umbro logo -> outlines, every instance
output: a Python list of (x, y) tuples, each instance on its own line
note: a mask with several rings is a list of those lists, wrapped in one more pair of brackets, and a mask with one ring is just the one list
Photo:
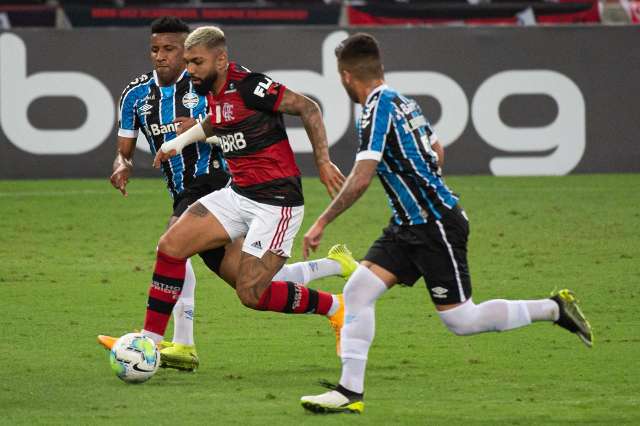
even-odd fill
[(153, 107), (152, 105), (147, 103), (148, 104), (145, 104), (141, 107), (138, 110), (139, 115), (146, 115), (151, 113), (151, 111), (150, 111)]
[(448, 293), (448, 289), (446, 289), (442, 287), (435, 287), (431, 289), (431, 290), (433, 294), (433, 297), (438, 298), (446, 298), (446, 293)]
[(261, 250), (262, 248), (261, 242), (260, 241), (256, 241), (252, 244), (250, 245), (255, 248), (256, 248)]

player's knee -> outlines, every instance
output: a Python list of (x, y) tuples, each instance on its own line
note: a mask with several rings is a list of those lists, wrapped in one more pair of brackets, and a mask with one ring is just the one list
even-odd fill
[(438, 312), (441, 320), (446, 327), (453, 333), (460, 336), (475, 334), (479, 332), (477, 325), (476, 310), (476, 305), (470, 300), (465, 303), (450, 310)]
[(170, 256), (179, 257), (177, 253), (178, 251), (178, 241), (173, 237), (169, 231), (166, 231), (161, 237), (158, 243), (158, 251), (166, 254)]
[(371, 291), (371, 279), (377, 279), (367, 267), (358, 267), (348, 281), (343, 290), (343, 296), (346, 304), (352, 308), (358, 308), (366, 306), (373, 305), (378, 297), (380, 296), (381, 292), (377, 291)]

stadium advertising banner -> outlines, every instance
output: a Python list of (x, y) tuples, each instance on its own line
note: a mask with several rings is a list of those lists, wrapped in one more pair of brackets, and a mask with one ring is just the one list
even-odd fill
[[(447, 150), (445, 170), (449, 174), (550, 175), (595, 172), (640, 172), (640, 82), (636, 72), (640, 67), (637, 45), (640, 27), (593, 27), (547, 28), (377, 28), (370, 31), (378, 37), (383, 49), (387, 83), (419, 102)], [(72, 31), (28, 30), (0, 33), (0, 178), (102, 177), (109, 176), (115, 149), (117, 99), (128, 82), (150, 70), (147, 29), (81, 29)], [(293, 89), (311, 96), (322, 105), (332, 157), (346, 173), (351, 167), (356, 147), (354, 120), (357, 110), (341, 88), (333, 48), (348, 34), (343, 29), (325, 28), (227, 28), (231, 58), (256, 71), (264, 72)], [(310, 145), (298, 118), (287, 118), (290, 137), (304, 175), (315, 175)], [(157, 176), (146, 141), (139, 139), (135, 176)]]

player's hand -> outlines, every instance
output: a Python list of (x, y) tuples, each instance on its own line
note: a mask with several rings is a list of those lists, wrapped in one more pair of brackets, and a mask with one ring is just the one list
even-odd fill
[(187, 130), (194, 126), (197, 122), (194, 118), (190, 117), (176, 117), (173, 122), (175, 124), (176, 130), (176, 134), (179, 135), (183, 133)]
[(160, 168), (162, 162), (167, 160), (177, 154), (176, 150), (172, 150), (167, 153), (166, 154), (163, 150), (159, 149), (157, 152), (153, 162), (153, 167), (156, 168)]
[(129, 178), (131, 174), (131, 167), (124, 164), (120, 164), (116, 170), (111, 174), (110, 181), (113, 187), (117, 189), (126, 197), (129, 195), (126, 189), (126, 185), (128, 184)]
[(345, 177), (334, 163), (328, 162), (319, 166), (318, 170), (319, 172), (319, 177), (321, 181), (325, 186), (331, 198), (334, 198), (339, 192), (345, 180)]
[(306, 261), (308, 259), (310, 250), (315, 252), (320, 244), (323, 234), (324, 230), (324, 226), (319, 222), (317, 220), (305, 234), (303, 240), (303, 257)]

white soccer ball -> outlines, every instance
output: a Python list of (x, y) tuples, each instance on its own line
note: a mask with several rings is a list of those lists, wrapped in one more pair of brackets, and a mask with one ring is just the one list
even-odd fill
[(130, 383), (141, 383), (150, 379), (158, 369), (160, 364), (160, 354), (158, 349), (153, 340), (140, 333), (129, 333), (119, 338), (112, 347), (110, 355), (110, 360), (111, 368), (121, 380)]

